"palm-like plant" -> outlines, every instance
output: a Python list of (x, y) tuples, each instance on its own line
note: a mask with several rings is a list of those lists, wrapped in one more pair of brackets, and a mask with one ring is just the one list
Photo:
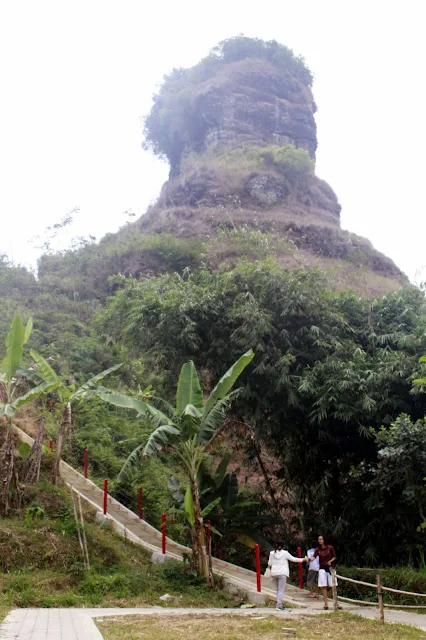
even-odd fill
[(30, 319), (25, 328), (20, 317), (16, 315), (12, 322), (11, 327), (6, 339), (6, 356), (2, 362), (0, 374), (0, 416), (6, 430), (6, 435), (0, 461), (1, 466), (0, 509), (6, 514), (10, 507), (9, 497), (12, 481), (15, 486), (15, 494), (19, 495), (14, 452), (14, 442), (11, 425), (13, 417), (17, 409), (34, 399), (57, 388), (57, 381), (40, 380), (35, 387), (24, 393), (26, 386), (21, 370), (24, 348), (30, 337), (32, 330), (32, 320)]
[(193, 361), (187, 362), (182, 367), (178, 381), (175, 408), (162, 399), (146, 402), (104, 390), (98, 391), (97, 396), (116, 405), (137, 410), (139, 414), (147, 416), (155, 426), (147, 441), (138, 446), (128, 458), (119, 476), (119, 481), (125, 481), (131, 468), (140, 462), (142, 457), (155, 455), (166, 446), (173, 451), (182, 464), (188, 481), (185, 497), (185, 509), (188, 513), (194, 528), (193, 545), (193, 554), (199, 574), (211, 582), (212, 578), (206, 544), (198, 480), (200, 468), (207, 455), (207, 447), (225, 418), (227, 409), (238, 390), (230, 391), (238, 377), (255, 356), (252, 349), (240, 357), (219, 381), (205, 402), (199, 380)]
[[(203, 516), (209, 516), (212, 531), (224, 539), (225, 546), (238, 542), (249, 547), (254, 547), (256, 543), (261, 544), (262, 548), (270, 550), (272, 548), (270, 544), (259, 531), (259, 526), (282, 524), (282, 520), (272, 516), (264, 514), (260, 502), (256, 499), (242, 494), (239, 489), (237, 473), (227, 471), (231, 456), (228, 451), (214, 470), (207, 465), (202, 465), (198, 478), (198, 482), (202, 512)], [(181, 490), (178, 478), (171, 477), (169, 481), (169, 488), (180, 508), (173, 510), (192, 526), (193, 522), (192, 512), (187, 497)]]
[(265, 514), (260, 501), (251, 496), (244, 496), (240, 491), (236, 472), (228, 472), (227, 468), (231, 457), (228, 452), (214, 471), (204, 469), (200, 478), (201, 505), (204, 509), (208, 505), (214, 505), (209, 511), (209, 518), (213, 526), (219, 530), (223, 537), (226, 544), (235, 541), (252, 548), (258, 543), (265, 549), (272, 550), (269, 542), (259, 531), (260, 527), (283, 524), (283, 521), (275, 516)]
[(35, 351), (31, 349), (30, 353), (38, 367), (36, 372), (23, 372), (28, 378), (39, 385), (52, 385), (51, 390), (54, 389), (59, 401), (61, 414), (61, 421), (59, 427), (55, 460), (52, 473), (52, 482), (56, 485), (59, 475), (60, 464), (64, 442), (67, 434), (70, 444), (72, 436), (72, 402), (90, 399), (96, 396), (99, 391), (105, 389), (99, 384), (105, 377), (119, 368), (121, 363), (110, 368), (93, 377), (80, 387), (76, 389), (74, 384), (69, 385), (60, 377), (43, 357)]

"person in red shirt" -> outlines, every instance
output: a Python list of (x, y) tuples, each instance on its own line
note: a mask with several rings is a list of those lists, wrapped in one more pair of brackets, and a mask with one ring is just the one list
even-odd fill
[[(324, 604), (324, 609), (328, 609), (328, 596), (327, 589), (332, 586), (332, 581), (331, 568), (333, 567), (336, 560), (336, 554), (334, 548), (330, 545), (326, 544), (323, 536), (318, 536), (318, 545), (314, 553), (309, 560), (313, 561), (314, 558), (318, 557), (320, 566), (318, 578), (318, 586), (322, 588)], [(337, 585), (337, 579), (336, 581), (336, 587)]]

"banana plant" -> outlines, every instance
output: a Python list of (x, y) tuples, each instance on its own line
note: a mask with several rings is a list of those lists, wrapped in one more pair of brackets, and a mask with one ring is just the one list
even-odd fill
[(32, 389), (26, 391), (27, 385), (21, 372), (24, 351), (24, 347), (27, 343), (31, 335), (33, 324), (31, 318), (25, 327), (21, 318), (18, 314), (13, 320), (6, 341), (6, 355), (1, 364), (0, 375), (0, 421), (6, 430), (3, 448), (0, 458), (1, 477), (0, 496), (0, 509), (5, 515), (10, 509), (10, 490), (13, 482), (17, 500), (19, 496), (19, 490), (14, 451), (14, 440), (12, 430), (12, 419), (17, 409), (40, 396), (54, 390), (57, 386), (57, 381), (40, 380)]
[(50, 365), (40, 354), (33, 350), (30, 350), (30, 354), (38, 367), (36, 372), (24, 372), (24, 374), (35, 383), (48, 385), (52, 384), (59, 401), (60, 407), (61, 419), (58, 432), (55, 460), (52, 472), (52, 481), (55, 485), (58, 480), (63, 447), (67, 435), (71, 450), (72, 435), (72, 406), (73, 402), (91, 399), (97, 395), (100, 390), (105, 388), (100, 386), (100, 382), (108, 375), (122, 366), (122, 363), (113, 366), (90, 379), (80, 387), (76, 389), (74, 384), (70, 385), (58, 375)]
[[(271, 550), (272, 548), (269, 542), (259, 531), (260, 527), (283, 524), (282, 520), (272, 516), (264, 514), (261, 503), (257, 500), (242, 494), (239, 489), (237, 474), (227, 470), (232, 454), (228, 451), (214, 470), (208, 465), (203, 465), (198, 476), (198, 483), (203, 517), (209, 515), (211, 531), (223, 539), (223, 545), (228, 548), (237, 542), (249, 547), (254, 547), (257, 542), (265, 549)], [(190, 524), (191, 505), (188, 499), (188, 494), (184, 493), (177, 478), (171, 476), (168, 486), (178, 506), (173, 512), (183, 518)]]
[[(175, 515), (188, 525), (192, 545), (196, 545), (196, 537), (197, 533), (195, 527), (196, 518), (191, 487), (188, 483), (185, 493), (182, 492), (179, 482), (175, 477), (169, 478), (168, 486), (179, 506), (168, 511)], [(203, 519), (209, 515), (211, 511), (215, 509), (219, 504), (221, 499), (220, 497), (205, 506), (201, 511), (201, 515)], [(222, 536), (220, 532), (213, 528), (212, 529), (218, 536)], [(210, 559), (211, 549), (207, 549), (209, 558), (209, 564), (211, 564)], [(196, 567), (195, 557), (193, 553), (192, 560)]]
[(239, 487), (237, 473), (228, 471), (231, 454), (227, 453), (222, 459), (215, 470), (210, 470), (207, 466), (202, 469), (199, 480), (200, 491), (202, 498), (202, 505), (215, 504), (209, 515), (212, 526), (221, 531), (224, 545), (231, 545), (235, 541), (249, 547), (254, 547), (257, 542), (263, 549), (272, 550), (269, 541), (259, 532), (264, 526), (283, 525), (283, 520), (274, 516), (265, 514), (262, 504), (255, 496), (248, 496), (241, 493)]
[(126, 482), (133, 467), (139, 464), (144, 457), (149, 457), (157, 454), (165, 448), (174, 452), (181, 463), (187, 479), (188, 487), (186, 491), (186, 510), (194, 529), (192, 549), (198, 573), (210, 583), (214, 581), (209, 564), (198, 483), (198, 477), (201, 466), (207, 455), (207, 449), (219, 426), (223, 423), (232, 400), (240, 390), (231, 391), (237, 379), (254, 357), (253, 351), (249, 350), (237, 360), (219, 381), (206, 400), (204, 400), (199, 379), (193, 361), (187, 362), (182, 367), (177, 386), (175, 407), (162, 399), (153, 399), (148, 402), (102, 390), (97, 393), (99, 397), (116, 405), (133, 409), (151, 421), (154, 427), (146, 442), (141, 443), (130, 455), (119, 475), (119, 481)]

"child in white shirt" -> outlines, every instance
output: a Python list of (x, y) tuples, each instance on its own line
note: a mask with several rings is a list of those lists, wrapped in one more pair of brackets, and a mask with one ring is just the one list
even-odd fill
[[(310, 593), (309, 598), (318, 598), (318, 586), (319, 562), (319, 557), (315, 557), (310, 563), (308, 570), (307, 581), (307, 585), (309, 589)], [(315, 548), (310, 548), (307, 553), (308, 558), (313, 558), (315, 552)], [(316, 592), (314, 592), (314, 587)]]

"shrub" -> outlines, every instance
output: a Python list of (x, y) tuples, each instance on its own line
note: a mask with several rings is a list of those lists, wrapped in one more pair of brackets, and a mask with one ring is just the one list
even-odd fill
[(191, 569), (190, 567), (182, 562), (171, 560), (164, 563), (161, 568), (161, 573), (165, 579), (169, 582), (172, 588), (181, 587), (179, 588), (184, 589), (189, 586), (197, 586), (205, 584), (205, 580), (199, 577), (196, 571)]
[(278, 68), (286, 69), (295, 77), (308, 86), (311, 86), (313, 77), (302, 56), (295, 56), (291, 49), (275, 41), (266, 41), (256, 38), (249, 38), (241, 34), (236, 36), (222, 41), (211, 50), (210, 54), (197, 65), (204, 70), (206, 78), (210, 77), (212, 71), (215, 67), (214, 62), (223, 63), (227, 64), (248, 58), (253, 58), (266, 60)]
[(209, 153), (203, 153), (201, 157), (193, 152), (187, 155), (182, 164), (182, 172), (185, 173), (189, 171), (198, 169), (201, 165), (215, 170), (222, 169), (244, 172), (256, 171), (268, 168), (276, 171), (292, 181), (303, 178), (314, 173), (314, 163), (306, 149), (296, 148), (290, 144), (282, 146), (269, 145), (264, 147), (248, 144), (231, 149), (220, 147)]
[(306, 176), (313, 173), (314, 169), (314, 164), (307, 151), (303, 149), (296, 149), (291, 143), (281, 147), (270, 147), (260, 152), (261, 157), (264, 159), (266, 166), (270, 166), (291, 178), (298, 178)]

